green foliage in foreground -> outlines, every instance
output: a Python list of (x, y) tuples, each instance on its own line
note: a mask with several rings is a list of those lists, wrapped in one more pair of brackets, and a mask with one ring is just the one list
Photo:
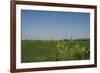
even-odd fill
[(73, 40), (68, 40), (64, 39), (66, 40), (55, 40), (57, 41), (53, 40), (22, 40), (21, 45), (22, 45), (21, 48), (21, 61), (24, 62), (36, 62), (51, 61), (61, 61), (76, 60), (85, 60), (90, 58), (90, 44), (89, 39), (85, 39)]

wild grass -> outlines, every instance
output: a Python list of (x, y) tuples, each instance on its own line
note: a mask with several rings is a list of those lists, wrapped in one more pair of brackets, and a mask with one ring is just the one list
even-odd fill
[(85, 39), (69, 40), (65, 39), (63, 40), (22, 40), (21, 45), (21, 62), (26, 62), (24, 63), (29, 62), (39, 62), (54, 61), (62, 61), (77, 60), (86, 60), (90, 58), (90, 41), (89, 39)]

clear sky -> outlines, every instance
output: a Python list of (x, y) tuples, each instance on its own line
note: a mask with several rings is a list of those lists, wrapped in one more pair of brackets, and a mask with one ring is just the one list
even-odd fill
[(46, 40), (53, 39), (51, 40), (56, 39), (54, 40), (63, 39), (68, 39), (72, 37), (74, 39), (86, 38), (90, 38), (90, 13), (84, 13), (80, 12), (82, 13), (76, 12), (66, 12), (50, 11), (46, 11), (30, 10), (21, 10), (21, 24), (22, 32), (21, 30), (22, 34), (22, 40), (28, 39), (39, 40)]

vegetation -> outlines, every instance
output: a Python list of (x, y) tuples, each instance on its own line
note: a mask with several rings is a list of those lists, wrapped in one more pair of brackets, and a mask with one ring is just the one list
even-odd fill
[(61, 61), (76, 60), (85, 60), (90, 58), (90, 40), (88, 39), (83, 39), (71, 40), (65, 39), (63, 40), (22, 40), (21, 45), (22, 43), (21, 50), (21, 61), (24, 62), (37, 62), (52, 61)]

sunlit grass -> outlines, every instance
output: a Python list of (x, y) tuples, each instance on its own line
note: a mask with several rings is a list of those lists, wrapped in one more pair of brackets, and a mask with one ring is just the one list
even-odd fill
[(82, 39), (74, 40), (70, 40), (64, 39), (66, 40), (22, 40), (22, 43), (21, 50), (22, 48), (21, 53), (21, 61), (24, 62), (36, 62), (51, 61), (61, 61), (76, 60), (85, 60), (90, 58), (90, 44), (89, 39)]

